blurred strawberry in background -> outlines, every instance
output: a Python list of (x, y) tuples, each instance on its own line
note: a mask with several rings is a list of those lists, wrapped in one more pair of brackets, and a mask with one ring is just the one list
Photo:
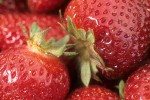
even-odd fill
[(65, 3), (65, 0), (27, 0), (28, 4), (28, 6), (31, 12), (36, 13), (45, 13), (56, 10), (56, 9), (60, 9), (61, 6), (63, 6), (61, 5)]
[(0, 0), (0, 13), (9, 12), (24, 12), (28, 11), (26, 0)]
[(7, 49), (11, 47), (17, 47), (21, 45), (26, 44), (25, 38), (23, 34), (23, 30), (22, 30), (20, 25), (18, 24), (21, 24), (27, 28), (29, 28), (33, 22), (37, 22), (42, 29), (45, 29), (49, 27), (51, 28), (47, 34), (47, 39), (54, 37), (54, 38), (59, 39), (66, 35), (65, 31), (62, 29), (58, 23), (59, 22), (61, 21), (59, 17), (58, 16), (50, 15), (41, 15), (25, 14), (20, 14), (18, 13), (14, 14), (9, 13), (5, 14), (0, 14), (0, 45), (0, 49), (3, 50)]

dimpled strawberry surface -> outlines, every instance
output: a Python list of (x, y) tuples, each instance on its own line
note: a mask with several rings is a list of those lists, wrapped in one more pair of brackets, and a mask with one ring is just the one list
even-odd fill
[(149, 46), (150, 34), (149, 23), (150, 25), (150, 19), (149, 21), (150, 14), (146, 8), (145, 10), (145, 8), (140, 0), (106, 0), (72, 0), (68, 6), (65, 12), (65, 17), (70, 16), (75, 24), (78, 28), (82, 28), (86, 30), (90, 29), (94, 30), (95, 38), (96, 40), (95, 45), (95, 49), (104, 60), (107, 67), (111, 67), (115, 71), (107, 72), (106, 71), (105, 76), (110, 79), (114, 79), (119, 77), (128, 73), (136, 67), (138, 63), (142, 61), (146, 54), (148, 50)]
[(150, 57), (150, 0), (0, 0), (0, 100), (150, 100), (150, 87), (149, 83)]

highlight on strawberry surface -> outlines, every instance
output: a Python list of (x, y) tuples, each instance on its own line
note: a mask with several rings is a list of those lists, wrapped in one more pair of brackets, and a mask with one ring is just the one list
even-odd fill
[(150, 87), (149, 83), (150, 75), (149, 69), (150, 59), (150, 0), (0, 0), (0, 100), (68, 100), (150, 100)]

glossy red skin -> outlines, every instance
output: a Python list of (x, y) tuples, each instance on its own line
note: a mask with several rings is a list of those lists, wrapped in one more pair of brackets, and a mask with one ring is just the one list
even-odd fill
[(111, 67), (115, 71), (108, 71), (103, 74), (109, 79), (114, 79), (119, 78), (126, 75), (137, 67), (138, 63), (142, 61), (144, 59), (147, 52), (149, 48), (150, 38), (150, 14), (144, 7), (140, 6), (140, 0), (86, 0), (72, 0), (68, 6), (65, 12), (65, 17), (70, 16), (77, 27), (85, 29), (85, 30), (92, 29), (94, 30), (96, 42), (95, 43), (95, 49), (103, 59), (104, 60), (107, 67)]
[(143, 0), (144, 5), (145, 5), (147, 10), (150, 11), (150, 1), (148, 0)]
[(55, 9), (59, 7), (63, 4), (65, 0), (27, 0), (29, 9), (33, 12), (36, 13), (44, 13), (55, 10)]
[(63, 100), (67, 94), (69, 90), (70, 81), (68, 73), (66, 67), (59, 59), (52, 55), (48, 56), (42, 54), (38, 52), (32, 51), (32, 49), (28, 47), (20, 47), (18, 48), (12, 48), (4, 51), (0, 53), (0, 99), (4, 100), (8, 100), (12, 99), (14, 100), (18, 99), (31, 100)]
[(52, 28), (48, 31), (46, 38), (49, 39), (53, 37), (57, 39), (59, 39), (65, 36), (66, 34), (64, 30), (62, 29), (58, 23), (59, 21), (60, 23), (60, 18), (57, 16), (49, 15), (41, 15), (25, 14), (14, 14), (9, 13), (5, 14), (0, 14), (0, 45), (0, 49), (3, 50), (7, 49), (11, 47), (17, 47), (27, 43), (26, 42), (25, 37), (19, 24), (20, 23), (28, 29), (29, 29), (31, 25), (33, 22), (37, 22), (39, 26), (43, 29), (47, 29), (48, 27)]
[(27, 12), (28, 10), (26, 0), (3, 0), (3, 1), (0, 5), (0, 13), (13, 12), (18, 12), (22, 13), (23, 12)]
[(136, 71), (130, 76), (129, 77), (126, 83), (125, 89), (124, 100), (150, 100), (150, 64), (146, 64), (148, 65), (143, 66), (139, 69)]
[(119, 96), (114, 93), (111, 91), (103, 87), (96, 85), (92, 85), (87, 87), (82, 87), (77, 89), (72, 93), (68, 96), (67, 100), (120, 100)]

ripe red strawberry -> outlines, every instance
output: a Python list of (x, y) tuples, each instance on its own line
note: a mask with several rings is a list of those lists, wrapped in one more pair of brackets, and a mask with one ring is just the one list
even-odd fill
[(24, 12), (28, 11), (26, 0), (1, 0), (0, 5), (0, 13), (9, 12)]
[[(138, 63), (142, 61), (144, 58), (149, 48), (150, 38), (150, 19), (150, 14), (145, 8), (140, 0), (85, 0), (72, 0), (68, 6), (65, 12), (65, 17), (69, 16), (72, 20), (76, 27), (72, 30), (72, 26), (70, 23), (69, 28), (71, 25), (71, 29), (69, 29), (70, 33), (75, 33), (74, 38), (75, 36), (78, 41), (78, 43), (75, 39), (75, 43), (77, 44), (76, 48), (79, 53), (80, 51), (80, 58), (85, 62), (80, 64), (84, 66), (86, 61), (86, 66), (91, 66), (91, 64), (96, 63), (98, 67), (102, 69), (103, 75), (109, 79), (115, 79), (123, 76), (128, 74), (129, 72), (137, 67)], [(86, 29), (85, 30), (87, 31), (89, 29), (93, 30), (95, 39), (95, 41), (93, 37), (85, 38), (89, 35), (85, 35), (86, 32), (78, 28)], [(90, 76), (91, 71), (86, 71), (82, 73), (88, 75)], [(82, 70), (92, 70), (89, 68), (83, 68), (82, 66)], [(109, 71), (107, 67), (111, 68)], [(88, 40), (89, 38), (90, 42)], [(84, 53), (87, 52), (87, 54)], [(96, 67), (93, 68), (96, 69)], [(78, 35), (81, 34), (80, 36)], [(82, 51), (84, 50), (85, 52)], [(104, 61), (101, 60), (103, 59)]]
[(64, 63), (61, 62), (57, 57), (61, 56), (64, 50), (66, 45), (65, 45), (68, 40), (69, 40), (68, 36), (58, 41), (56, 41), (52, 39), (48, 41), (45, 40), (45, 32), (48, 30), (42, 31), (35, 24), (31, 27), (36, 29), (32, 29), (30, 34), (26, 34), (26, 36), (30, 35), (30, 38), (26, 38), (28, 39), (28, 47), (27, 45), (21, 46), (17, 48), (12, 48), (5, 50), (0, 53), (0, 100), (19, 100), (17, 99), (26, 100), (64, 100), (64, 99), (67, 94), (69, 90), (70, 81), (67, 69)]
[(146, 64), (148, 65), (143, 66), (132, 74), (127, 80), (125, 87), (125, 89), (124, 100), (150, 100), (150, 64)]
[(67, 100), (120, 100), (119, 96), (113, 92), (103, 87), (96, 85), (91, 85), (93, 86), (86, 87), (82, 87), (78, 89), (77, 89), (72, 93), (68, 96)]
[(142, 1), (144, 6), (145, 6), (145, 10), (146, 8), (149, 12), (150, 10), (150, 1), (148, 0), (140, 0)]
[(11, 47), (17, 47), (23, 44), (26, 44), (25, 38), (20, 27), (19, 23), (20, 23), (27, 28), (31, 27), (30, 26), (33, 22), (37, 22), (42, 29), (44, 29), (48, 27), (51, 27), (50, 31), (47, 34), (47, 39), (51, 38), (52, 37), (56, 37), (54, 38), (58, 39), (62, 38), (66, 34), (57, 22), (60, 22), (60, 18), (56, 16), (50, 15), (49, 16), (43, 15), (39, 15), (23, 14), (12, 14), (9, 13), (5, 14), (0, 14), (0, 45), (0, 49), (4, 50)]
[(63, 4), (65, 0), (27, 0), (29, 9), (33, 12), (36, 13), (44, 13), (55, 10), (55, 9), (59, 7)]

